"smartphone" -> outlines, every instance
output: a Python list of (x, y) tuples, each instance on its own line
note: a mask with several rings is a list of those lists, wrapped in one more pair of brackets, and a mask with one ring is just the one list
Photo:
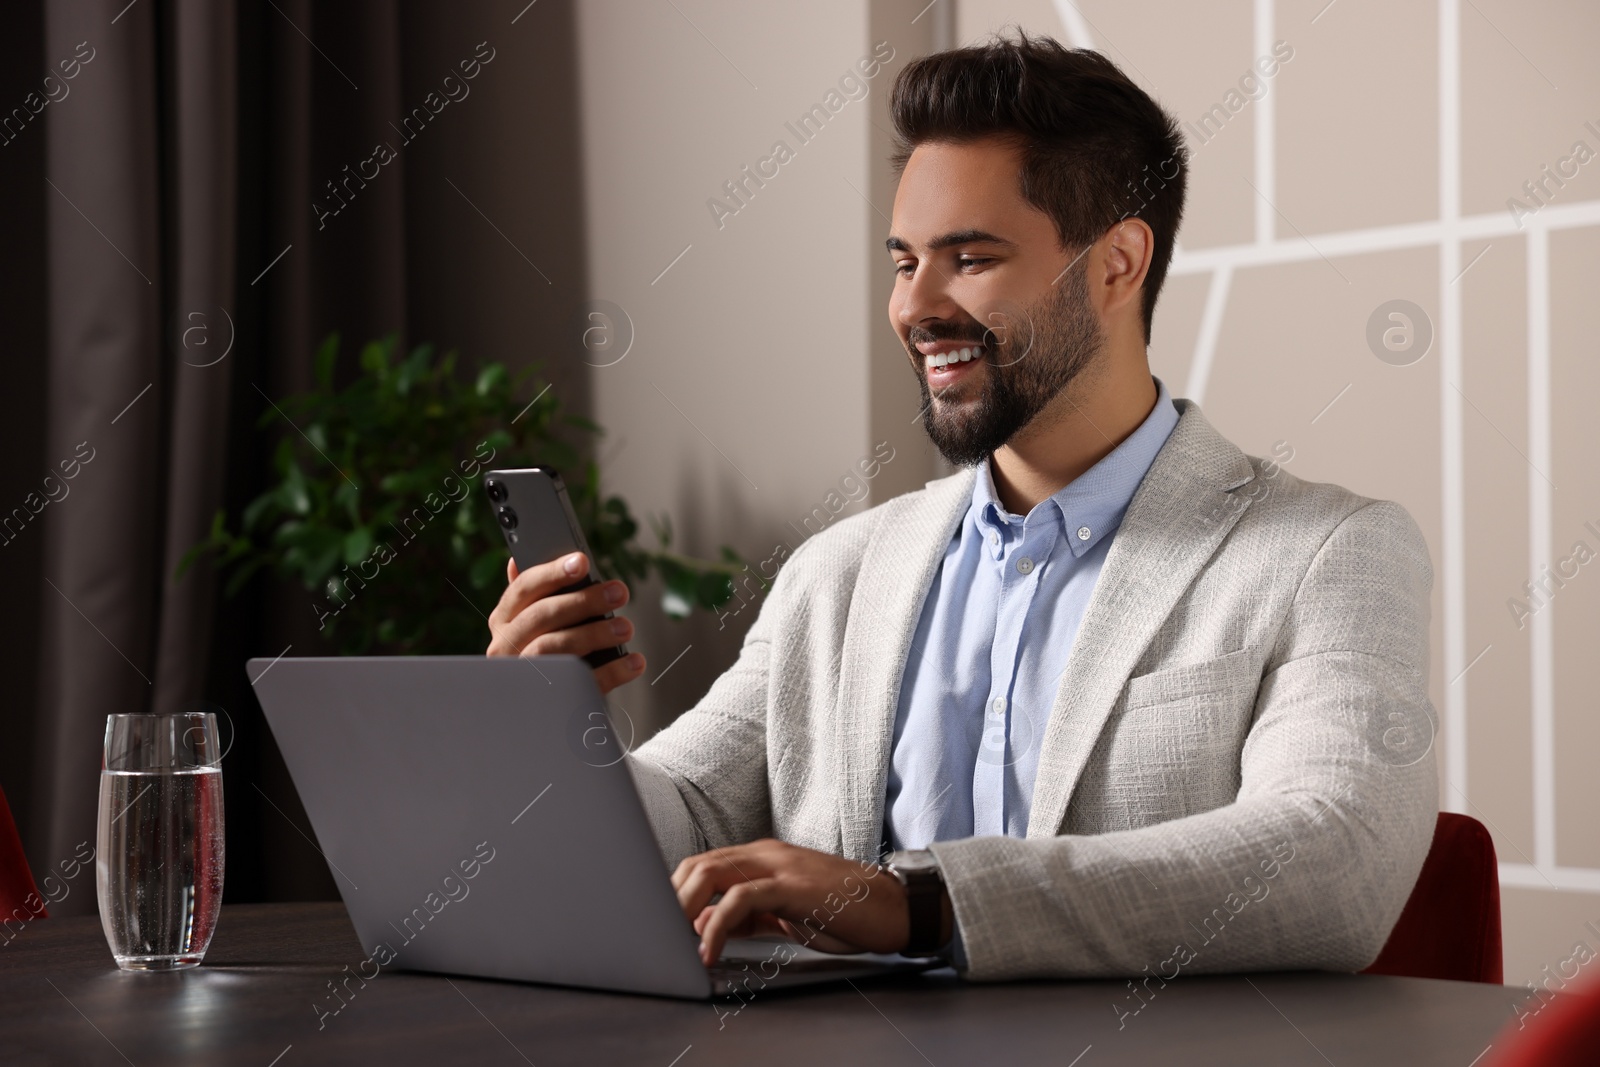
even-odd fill
[[(554, 469), (542, 466), (522, 469), (488, 471), (484, 479), (484, 489), (519, 572), (549, 562), (576, 551), (590, 558), (591, 572), (558, 592), (575, 592), (598, 582), (593, 571), (593, 559), (560, 475)], [(582, 657), (592, 667), (598, 667), (627, 655), (626, 645), (596, 650)], [(582, 621), (586, 623), (612, 618), (614, 613), (609, 612)]]

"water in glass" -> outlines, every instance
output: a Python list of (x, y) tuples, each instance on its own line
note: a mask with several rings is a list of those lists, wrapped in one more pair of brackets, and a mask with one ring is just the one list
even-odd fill
[[(118, 965), (129, 970), (173, 970), (199, 965), (211, 941), (223, 889), (224, 855), (222, 776), (219, 765), (184, 757), (180, 741), (178, 759), (108, 759), (101, 776), (98, 819), (97, 884), (103, 929)], [(112, 769), (139, 764), (166, 764), (157, 769)], [(167, 736), (188, 728), (180, 723)]]

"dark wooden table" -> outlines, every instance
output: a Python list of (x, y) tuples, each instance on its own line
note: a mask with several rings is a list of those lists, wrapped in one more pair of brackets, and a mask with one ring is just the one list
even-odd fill
[(334, 1005), (328, 984), (364, 958), (341, 904), (279, 904), (226, 906), (204, 967), (176, 974), (119, 973), (95, 918), (37, 921), (0, 952), (0, 1067), (54, 1064), (221, 1064), (275, 1067), (326, 1064), (644, 1065), (648, 1067), (700, 1067), (711, 1064), (1050, 1064), (1056, 1067), (1100, 1067), (1111, 1064), (1228, 1065), (1382, 1065), (1469, 1067), (1510, 1019), (1523, 991), (1508, 987), (1424, 980), (1306, 973), (1219, 977), (1181, 976), (1120, 1023), (1113, 1005), (1126, 1005), (1127, 985), (1113, 981), (981, 985), (963, 983), (947, 973), (758, 996), (732, 1015), (733, 1004), (716, 1005), (387, 971), (351, 994), (339, 1014), (319, 1015)]

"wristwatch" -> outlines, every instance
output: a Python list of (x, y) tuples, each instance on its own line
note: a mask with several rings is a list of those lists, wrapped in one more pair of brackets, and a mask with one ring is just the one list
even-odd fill
[(940, 867), (932, 852), (925, 850), (897, 850), (888, 856), (885, 867), (905, 889), (909, 911), (909, 940), (901, 955), (927, 957), (940, 955), (947, 939), (941, 938), (943, 913), (947, 894)]

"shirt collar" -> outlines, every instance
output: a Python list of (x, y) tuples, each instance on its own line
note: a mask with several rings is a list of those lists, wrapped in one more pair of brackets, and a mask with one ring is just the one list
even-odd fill
[[(1141, 481), (1180, 418), (1166, 385), (1156, 377), (1158, 396), (1152, 412), (1126, 439), (1086, 472), (1034, 508), (1028, 517), (1038, 522), (1053, 508), (1073, 554), (1080, 557), (1117, 529)], [(1008, 514), (998, 500), (988, 460), (979, 465), (968, 516), (992, 556), (999, 557), (1012, 528), (1023, 523), (1022, 517)], [(1000, 534), (998, 540), (989, 536), (992, 531)]]

